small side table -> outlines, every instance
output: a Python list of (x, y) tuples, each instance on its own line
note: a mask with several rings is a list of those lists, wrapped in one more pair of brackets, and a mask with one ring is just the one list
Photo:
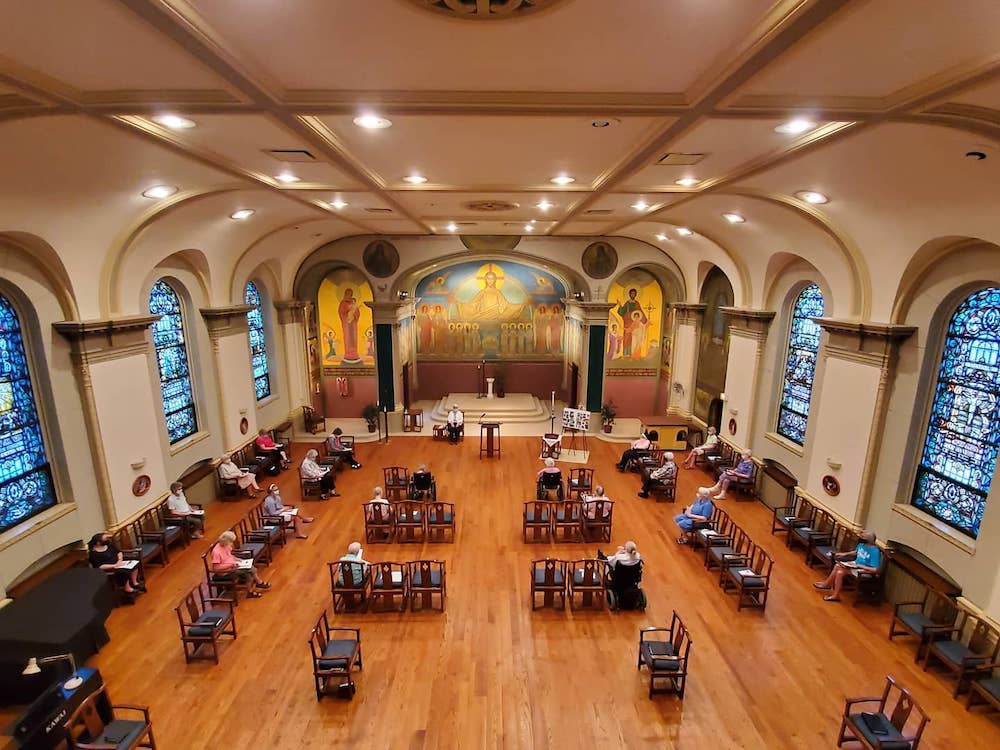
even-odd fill
[[(291, 420), (287, 420), (278, 425), (274, 428), (275, 438), (276, 442), (285, 443), (284, 435), (291, 432), (293, 428), (293, 423)], [(288, 439), (287, 443), (290, 444), (292, 440)]]
[(500, 459), (500, 423), (494, 422), (485, 422), (481, 424), (480, 458), (484, 457), (491, 458), (495, 455)]
[(422, 432), (423, 424), (423, 408), (416, 408), (414, 409), (407, 409), (403, 411), (402, 428), (403, 432)]

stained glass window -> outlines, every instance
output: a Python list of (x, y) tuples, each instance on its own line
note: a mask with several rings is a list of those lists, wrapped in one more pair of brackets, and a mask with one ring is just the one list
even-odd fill
[(917, 472), (912, 498), (913, 505), (927, 512), (972, 538), (978, 535), (997, 460), (1000, 426), (1000, 286), (974, 293), (962, 302), (951, 319), (945, 342), (921, 460)]
[(267, 356), (265, 333), (263, 324), (260, 295), (255, 284), (251, 281), (247, 283), (245, 293), (245, 304), (252, 305), (253, 309), (247, 312), (252, 367), (256, 399), (259, 401), (269, 396), (271, 392), (269, 380), (269, 368)]
[(796, 299), (793, 309), (778, 414), (777, 433), (800, 445), (804, 444), (821, 330), (811, 318), (824, 315), (824, 299), (820, 288), (814, 283), (803, 289)]
[(198, 428), (190, 374), (182, 311), (178, 295), (168, 283), (161, 279), (153, 285), (150, 295), (149, 309), (151, 314), (161, 315), (160, 319), (152, 325), (154, 347), (156, 351), (163, 406), (170, 443), (175, 443), (196, 432)]
[(0, 294), (0, 532), (7, 530), (56, 503), (55, 490), (44, 445), (41, 426), (29, 373), (27, 358), (17, 313), (7, 299)]

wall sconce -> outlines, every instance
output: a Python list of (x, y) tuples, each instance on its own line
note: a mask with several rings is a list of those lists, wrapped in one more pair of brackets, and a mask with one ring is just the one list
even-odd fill
[(828, 465), (831, 469), (838, 470), (842, 467), (842, 463), (833, 458), (827, 457), (826, 461)]
[(399, 301), (406, 301), (409, 297), (409, 292), (404, 290), (400, 290), (397, 294)]
[(240, 408), (242, 409), (239, 409), (239, 414), (242, 416), (246, 416), (248, 413), (248, 409), (244, 408)]
[(719, 397), (720, 401), (725, 402), (726, 400), (726, 393), (722, 391), (719, 395)]
[(734, 416), (738, 416), (739, 412), (739, 410), (737, 409), (730, 409), (730, 414)]
[(41, 673), (40, 664), (49, 663), (62, 660), (69, 660), (72, 673), (70, 679), (63, 683), (63, 688), (67, 690), (74, 690), (82, 685), (83, 680), (77, 673), (75, 659), (72, 653), (66, 653), (57, 655), (38, 658), (36, 657), (30, 657), (26, 666), (22, 671), (22, 675), (35, 675)]
[(132, 461), (130, 465), (133, 470), (140, 470), (145, 466), (147, 461), (146, 457), (143, 457), (133, 462)]
[(585, 297), (584, 293), (582, 291), (578, 291), (573, 294), (573, 298), (577, 301), (583, 301)]

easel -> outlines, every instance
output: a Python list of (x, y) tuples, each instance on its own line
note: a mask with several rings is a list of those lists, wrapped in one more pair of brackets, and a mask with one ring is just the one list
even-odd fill
[(564, 432), (570, 432), (570, 442), (567, 450), (577, 450), (577, 436), (582, 435), (582, 451), (588, 451), (587, 435), (587, 431), (570, 428), (564, 428)]

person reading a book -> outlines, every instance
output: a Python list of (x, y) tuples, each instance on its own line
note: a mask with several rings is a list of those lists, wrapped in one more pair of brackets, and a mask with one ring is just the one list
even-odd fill
[(168, 509), (172, 517), (180, 519), (188, 530), (192, 539), (199, 539), (203, 537), (204, 521), (204, 512), (199, 505), (193, 506), (188, 503), (184, 494), (182, 482), (175, 482), (170, 485), (170, 494), (167, 500)]
[(336, 427), (333, 431), (327, 438), (325, 442), (327, 453), (330, 456), (338, 457), (347, 462), (355, 470), (360, 469), (363, 465), (355, 459), (353, 448), (342, 441), (343, 431), (340, 427)]
[(663, 463), (658, 467), (646, 474), (643, 480), (641, 490), (638, 494), (639, 497), (648, 498), (650, 489), (655, 482), (669, 482), (676, 479), (678, 469), (673, 452), (665, 452), (663, 458)]
[(211, 554), (212, 572), (215, 577), (224, 580), (235, 579), (248, 584), (249, 588), (248, 598), (260, 598), (262, 595), (259, 589), (269, 589), (271, 585), (261, 579), (256, 568), (234, 554), (233, 547), (236, 540), (236, 534), (229, 529), (221, 533), (217, 542), (213, 545)]
[[(583, 498), (586, 503), (585, 508), (585, 514), (588, 519), (596, 520), (600, 508), (601, 518), (606, 518), (610, 515), (613, 501), (605, 495), (605, 488), (598, 484), (594, 489), (594, 494)], [(597, 501), (601, 501), (599, 505)]]
[(273, 453), (280, 456), (281, 464), (281, 469), (287, 469), (290, 464), (287, 454), (288, 446), (284, 444), (275, 442), (266, 429), (260, 429), (255, 442), (256, 449), (264, 453)]
[(282, 517), (286, 525), (291, 523), (294, 528), (296, 538), (303, 539), (309, 538), (304, 532), (303, 526), (314, 521), (314, 517), (303, 517), (295, 506), (283, 504), (278, 486), (272, 483), (268, 489), (268, 493), (263, 502), (263, 510), (266, 515)]
[(88, 556), (91, 566), (101, 570), (113, 576), (118, 584), (122, 586), (126, 593), (146, 592), (146, 586), (139, 580), (139, 566), (126, 567), (129, 563), (138, 561), (125, 561), (122, 554), (111, 540), (111, 535), (106, 532), (101, 532), (93, 536), (88, 544)]
[(726, 492), (731, 482), (737, 479), (748, 479), (753, 476), (754, 464), (750, 450), (742, 451), (740, 460), (735, 467), (726, 470), (722, 472), (717, 483), (709, 491), (713, 493), (719, 492), (713, 495), (714, 499), (719, 500), (726, 498)]
[(834, 566), (826, 580), (814, 582), (813, 586), (818, 589), (831, 592), (824, 596), (824, 600), (830, 602), (838, 601), (846, 574), (857, 577), (862, 573), (877, 575), (881, 567), (881, 552), (876, 543), (876, 538), (873, 532), (864, 530), (854, 551), (833, 553)]
[(638, 460), (639, 457), (649, 451), (651, 443), (648, 433), (642, 432), (636, 440), (632, 442), (630, 448), (623, 452), (616, 466), (620, 472), (624, 472), (633, 461)]
[[(352, 568), (355, 581), (360, 581), (371, 565), (361, 557), (363, 553), (362, 545), (358, 542), (353, 542), (348, 546), (346, 554), (339, 559), (339, 562), (346, 562), (353, 563)], [(338, 571), (338, 580), (339, 584), (343, 585), (343, 571), (342, 567)]]
[(699, 487), (694, 501), (691, 506), (684, 508), (683, 512), (674, 517), (674, 521), (682, 532), (676, 540), (678, 544), (687, 544), (689, 533), (696, 528), (709, 522), (714, 511), (714, 506), (712, 502), (710, 488)]
[(697, 458), (707, 453), (712, 453), (718, 446), (719, 440), (715, 426), (709, 426), (707, 432), (707, 438), (703, 444), (692, 449), (685, 458), (684, 465), (686, 469), (694, 469)]
[(300, 466), (300, 474), (302, 479), (309, 480), (320, 480), (321, 499), (325, 500), (329, 497), (340, 497), (339, 493), (335, 489), (335, 477), (330, 466), (321, 466), (317, 463), (318, 457), (318, 451), (310, 448)]

